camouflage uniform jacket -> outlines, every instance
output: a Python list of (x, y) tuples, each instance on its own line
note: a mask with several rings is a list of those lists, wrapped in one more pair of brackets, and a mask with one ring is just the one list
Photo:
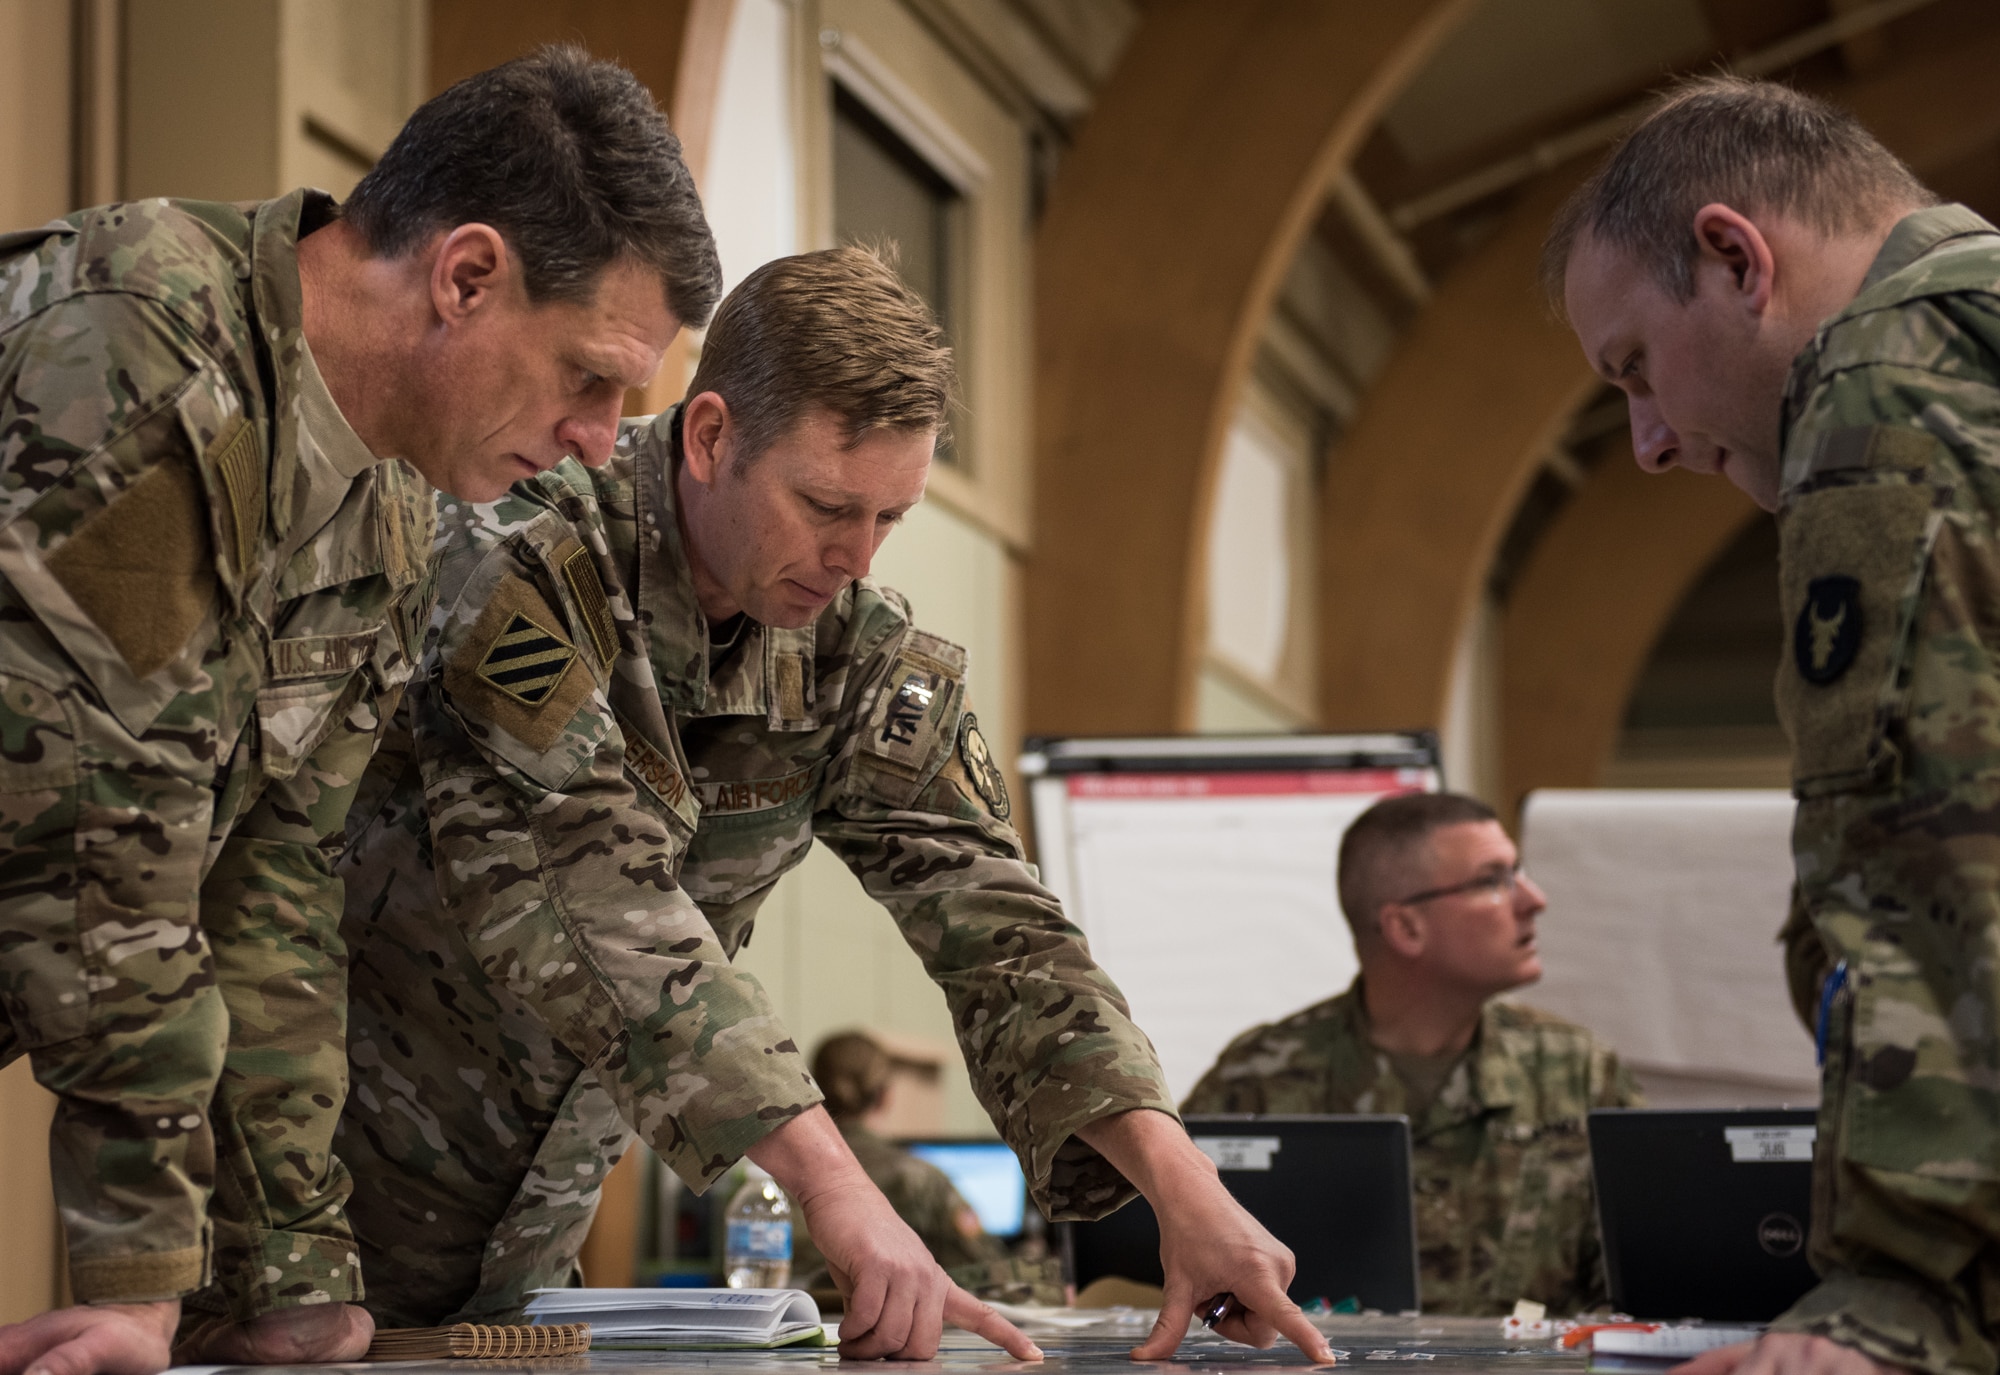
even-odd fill
[(355, 951), (351, 1095), (342, 1124), (342, 1154), (358, 1176), (354, 1223), (384, 1320), (412, 1322), (511, 1313), (533, 1286), (564, 1281), (595, 1206), (598, 1179), (636, 1130), (690, 1186), (704, 1189), (761, 1137), (821, 1097), (758, 982), (729, 963), (774, 883), (821, 840), (889, 911), (949, 1002), (976, 1093), (1022, 1159), (1043, 1206), (1060, 1216), (1095, 1215), (1130, 1197), (1130, 1186), (1073, 1134), (1095, 1118), (1134, 1106), (1172, 1111), (1152, 1049), (1054, 899), (1022, 859), (1003, 784), (965, 703), (963, 650), (913, 627), (902, 598), (864, 579), (844, 591), (813, 625), (790, 631), (746, 623), (720, 648), (697, 606), (672, 492), (676, 425), (672, 414), (625, 426), (610, 465), (594, 472), (568, 461), (488, 507), (444, 506), (437, 636), (358, 808), (348, 855), (348, 937)]
[[(1543, 1302), (1560, 1315), (1602, 1309), (1606, 1303), (1584, 1119), (1592, 1108), (1635, 1105), (1637, 1087), (1617, 1059), (1586, 1030), (1526, 1006), (1488, 1002), (1471, 1048), (1443, 1082), (1427, 1114), (1412, 1121), (1413, 1173), (1423, 1304), (1426, 1312), (1469, 1315), (1506, 1314), (1521, 1297)], [(1245, 1033), (1228, 1046), (1181, 1106), (1185, 1113), (1405, 1113), (1405, 1092), (1386, 1055), (1372, 1046), (1359, 978), (1346, 993)]]
[[(945, 1269), (992, 1262), (1004, 1258), (1004, 1246), (982, 1230), (977, 1216), (941, 1170), (850, 1119), (838, 1121), (839, 1131), (867, 1175)], [(792, 1283), (805, 1287), (830, 1287), (823, 1260), (800, 1219), (795, 1214)]]
[(1830, 998), (1811, 1251), (1823, 1282), (1777, 1325), (1830, 1336), (1888, 1363), (1931, 1372), (1993, 1372), (2000, 1326), (2000, 662), (2000, 232), (1960, 206), (1910, 214), (1893, 229), (1853, 302), (1821, 326), (1794, 364), (1783, 408), (1780, 585), (1789, 634), (1776, 691), (1793, 748), (1798, 906), (1809, 921), (1788, 925), (1794, 985), (1811, 982), (1820, 962), (1845, 961), (1846, 978)]
[(25, 1051), (60, 1103), (51, 1138), (73, 1290), (85, 1301), (171, 1297), (199, 1286), (211, 1270), (210, 1190), (215, 1181), (214, 1268), (247, 1278), (235, 1297), (248, 1308), (350, 1295), (354, 1281), (343, 1177), (326, 1156), (345, 1073), (338, 888), (328, 862), (378, 730), (409, 676), (427, 613), (431, 494), (401, 463), (378, 463), (340, 418), (304, 347), (296, 239), (332, 213), (325, 197), (303, 192), (252, 207), (155, 200), (100, 208), (0, 240), (0, 881), (0, 1062)]

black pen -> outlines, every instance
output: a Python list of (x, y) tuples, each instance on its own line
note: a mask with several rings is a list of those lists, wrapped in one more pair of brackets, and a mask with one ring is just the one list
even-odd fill
[(1204, 1327), (1212, 1329), (1228, 1314), (1235, 1301), (1233, 1293), (1226, 1291), (1215, 1296), (1199, 1311)]

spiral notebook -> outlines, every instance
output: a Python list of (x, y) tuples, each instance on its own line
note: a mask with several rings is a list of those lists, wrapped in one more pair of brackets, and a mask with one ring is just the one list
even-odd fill
[(526, 1358), (573, 1355), (589, 1351), (593, 1341), (589, 1324), (503, 1325), (460, 1323), (442, 1327), (377, 1329), (364, 1359), (372, 1362), (459, 1358)]

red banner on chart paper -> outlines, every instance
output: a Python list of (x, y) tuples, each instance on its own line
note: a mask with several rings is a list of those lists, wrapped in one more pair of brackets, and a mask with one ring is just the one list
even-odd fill
[(1428, 782), (1426, 769), (1358, 769), (1273, 772), (1222, 772), (1075, 774), (1066, 779), (1068, 795), (1074, 799), (1163, 799), (1216, 797), (1387, 794), (1422, 791)]

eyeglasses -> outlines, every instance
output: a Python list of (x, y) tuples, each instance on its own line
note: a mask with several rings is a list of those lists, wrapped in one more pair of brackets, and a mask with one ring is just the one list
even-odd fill
[(1480, 875), (1462, 882), (1422, 892), (1399, 900), (1399, 905), (1416, 905), (1443, 898), (1463, 894), (1478, 896), (1493, 901), (1511, 901), (1524, 876), (1522, 865), (1518, 862), (1510, 868)]

